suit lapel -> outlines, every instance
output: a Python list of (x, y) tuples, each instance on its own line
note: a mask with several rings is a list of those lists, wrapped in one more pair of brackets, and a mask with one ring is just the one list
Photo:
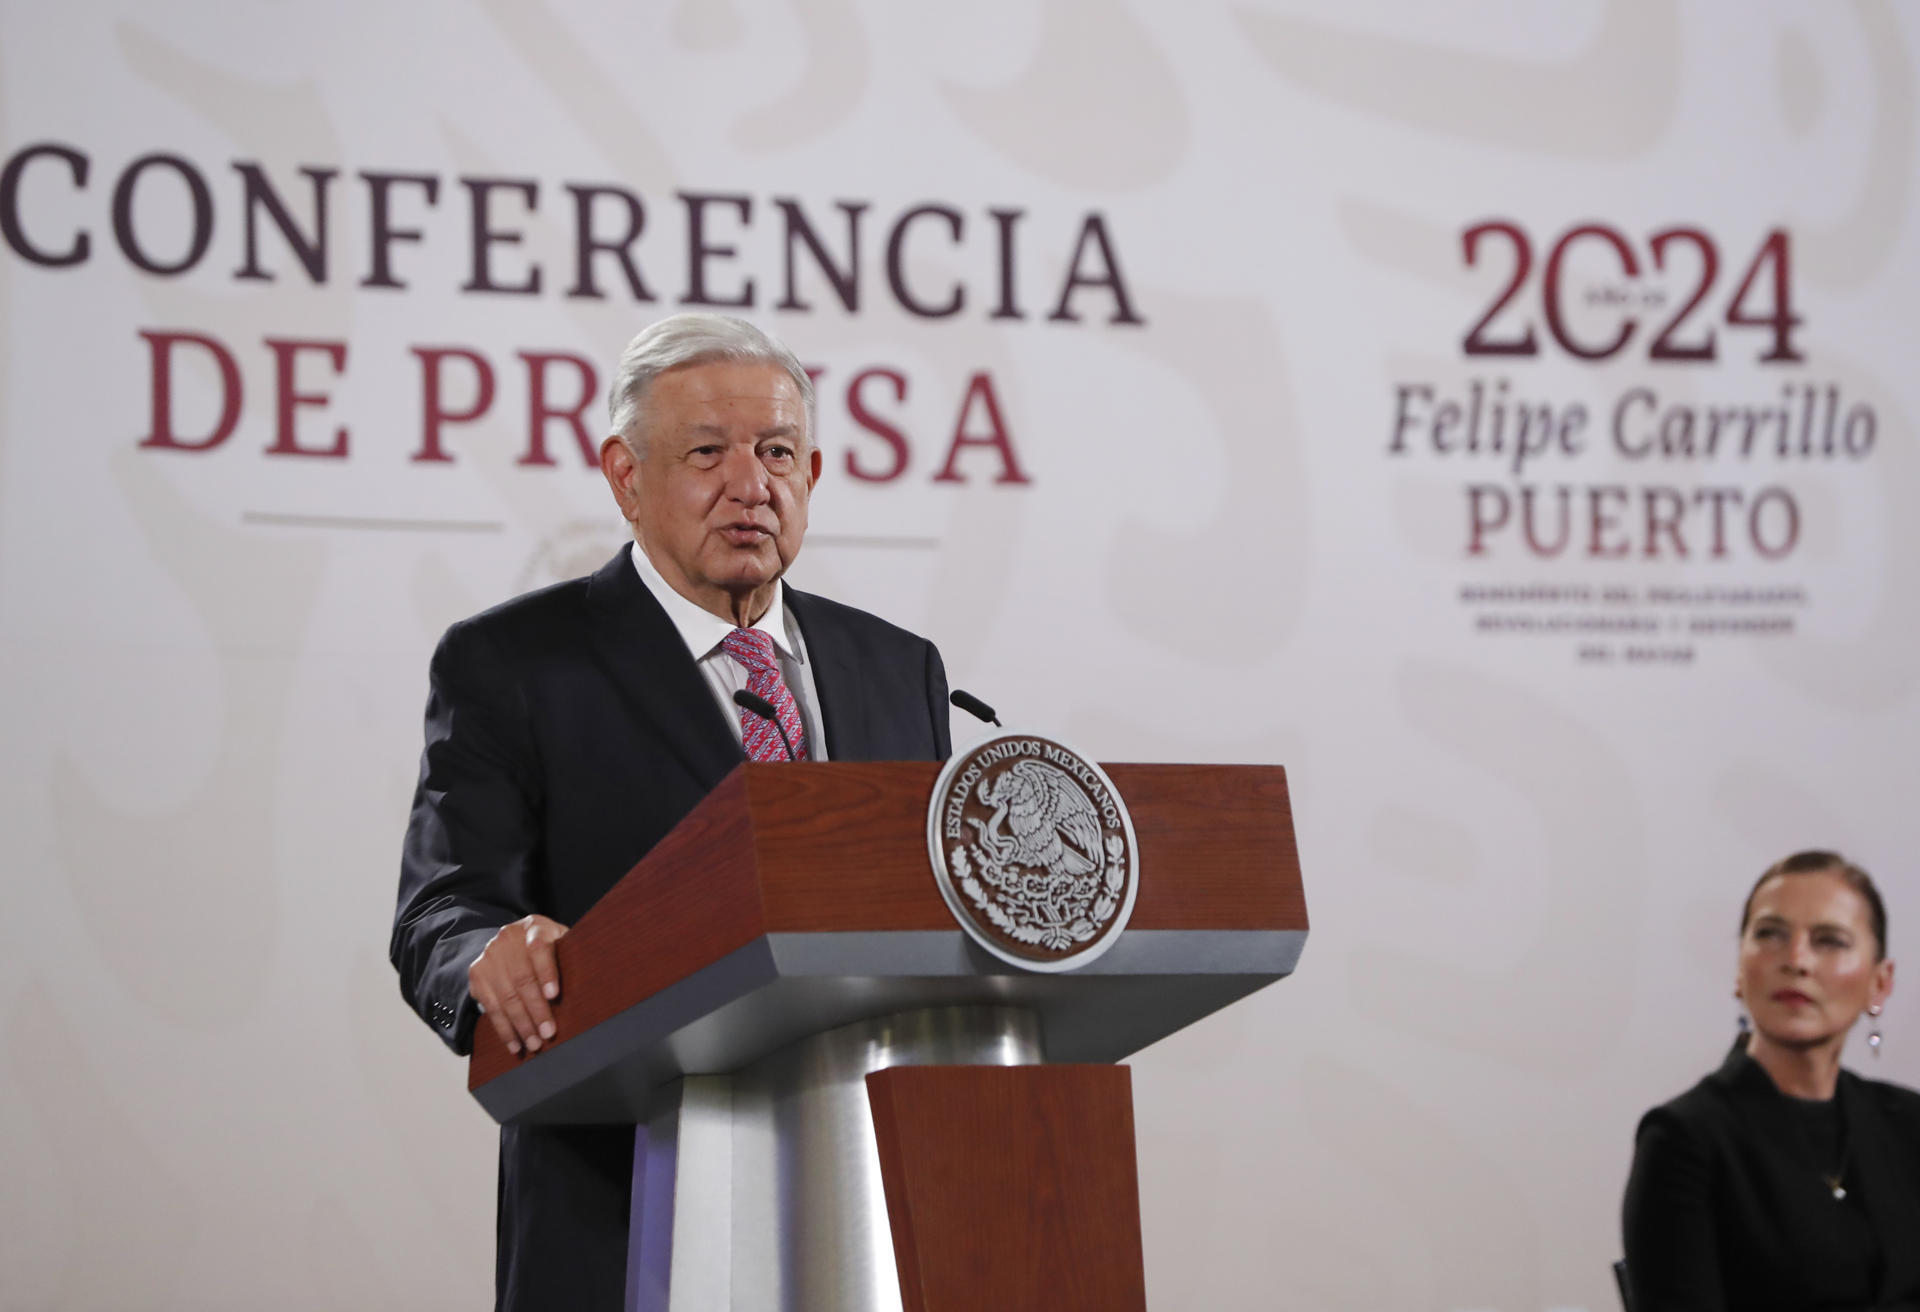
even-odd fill
[(872, 759), (873, 752), (869, 698), (862, 693), (856, 651), (845, 628), (832, 622), (826, 606), (817, 599), (789, 586), (785, 591), (785, 602), (800, 626), (820, 703), (820, 716), (826, 737), (829, 759), (840, 761)]
[[(1837, 1091), (1847, 1142), (1845, 1179), (1850, 1190), (1857, 1191), (1882, 1255), (1878, 1300), (1888, 1301), (1891, 1290), (1910, 1288), (1914, 1228), (1920, 1217), (1891, 1164), (1899, 1151), (1879, 1109), (1858, 1078), (1842, 1070)], [(1732, 1102), (1758, 1140), (1776, 1146), (1790, 1144), (1800, 1131), (1767, 1074), (1737, 1045), (1717, 1075)]]
[(1795, 1125), (1782, 1098), (1763, 1068), (1746, 1056), (1743, 1040), (1737, 1040), (1717, 1073), (1728, 1098), (1740, 1115), (1762, 1140), (1776, 1144), (1791, 1142), (1800, 1132)]
[(656, 727), (661, 743), (682, 761), (703, 788), (711, 791), (745, 756), (679, 633), (638, 576), (624, 548), (589, 579), (587, 599), (596, 654), (616, 687)]
[(1910, 1288), (1913, 1239), (1919, 1218), (1911, 1209), (1911, 1200), (1890, 1165), (1897, 1157), (1898, 1147), (1885, 1124), (1878, 1107), (1857, 1078), (1843, 1071), (1838, 1092), (1848, 1136), (1848, 1172), (1855, 1180), (1881, 1252), (1880, 1283), (1875, 1295), (1880, 1302), (1891, 1302), (1892, 1290)]

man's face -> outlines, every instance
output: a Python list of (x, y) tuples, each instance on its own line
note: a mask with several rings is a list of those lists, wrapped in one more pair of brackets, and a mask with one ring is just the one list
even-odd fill
[(807, 435), (805, 406), (794, 380), (778, 365), (721, 361), (674, 369), (654, 379), (646, 398), (646, 425), (638, 440), (645, 457), (636, 462), (617, 439), (602, 445), (602, 467), (643, 549), (671, 587), (709, 611), (747, 624), (771, 601), (771, 587), (798, 554), (807, 524), (808, 499), (821, 470), (821, 457)]

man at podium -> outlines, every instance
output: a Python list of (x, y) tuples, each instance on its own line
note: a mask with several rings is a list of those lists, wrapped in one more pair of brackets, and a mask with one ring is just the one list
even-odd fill
[[(650, 325), (625, 348), (609, 397), (613, 434), (601, 445), (601, 467), (634, 539), (594, 574), (519, 597), (450, 627), (432, 658), (421, 773), (406, 837), (390, 953), (405, 999), (458, 1054), (470, 1051), (475, 1024), (487, 1023), (525, 1060), (556, 1034), (549, 1004), (562, 995), (553, 944), (740, 761), (943, 759), (949, 752), (945, 669), (933, 644), (864, 612), (789, 588), (782, 580), (804, 541), (810, 493), (821, 472), (812, 383), (791, 350), (740, 319), (684, 313)], [(613, 1312), (623, 1306), (633, 1132), (625, 1126), (502, 1128), (496, 1275), (498, 1308)]]

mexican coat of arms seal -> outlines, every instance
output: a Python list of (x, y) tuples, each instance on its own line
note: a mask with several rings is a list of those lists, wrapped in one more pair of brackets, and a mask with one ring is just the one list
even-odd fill
[(930, 857), (941, 892), (964, 930), (984, 948), (1005, 961), (1036, 971), (1063, 971), (1086, 964), (1111, 947), (1130, 917), (1138, 885), (1137, 847), (1131, 819), (1117, 790), (1099, 766), (1056, 740), (1028, 735), (1004, 735), (990, 739), (949, 760), (934, 789), (928, 820)]

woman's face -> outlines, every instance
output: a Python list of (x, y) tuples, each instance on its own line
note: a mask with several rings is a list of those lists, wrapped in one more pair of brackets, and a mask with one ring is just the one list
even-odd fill
[(1893, 963), (1876, 959), (1879, 952), (1864, 899), (1835, 871), (1777, 875), (1757, 890), (1741, 943), (1736, 994), (1744, 1001), (1757, 1031), (1769, 1040), (1787, 1047), (1806, 1048), (1844, 1037), (1864, 1008), (1884, 1002), (1892, 987)]

